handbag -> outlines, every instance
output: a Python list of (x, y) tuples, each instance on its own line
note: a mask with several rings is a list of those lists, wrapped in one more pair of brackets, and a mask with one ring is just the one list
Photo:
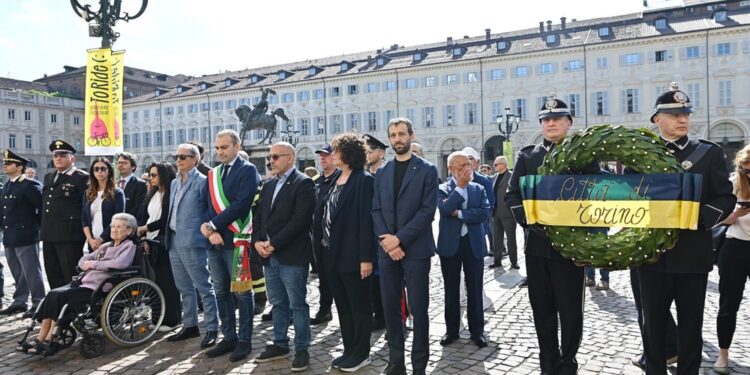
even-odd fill
[(722, 224), (723, 225), (718, 225), (711, 229), (712, 234), (713, 254), (713, 258), (714, 264), (718, 264), (719, 254), (725, 240), (726, 236), (726, 232), (729, 226)]

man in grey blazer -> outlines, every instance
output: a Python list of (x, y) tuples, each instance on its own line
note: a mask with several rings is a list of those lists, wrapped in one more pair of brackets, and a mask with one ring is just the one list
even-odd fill
[(180, 144), (175, 155), (178, 174), (171, 184), (170, 204), (167, 220), (166, 240), (176, 287), (181, 294), (183, 318), (183, 327), (177, 334), (170, 336), (167, 340), (173, 342), (199, 336), (198, 321), (198, 309), (196, 291), (200, 294), (204, 309), (204, 319), (207, 331), (201, 343), (201, 349), (214, 345), (217, 339), (218, 323), (218, 309), (208, 267), (208, 250), (211, 243), (201, 234), (200, 225), (208, 220), (207, 178), (196, 169), (200, 154), (197, 147), (191, 144)]
[(503, 204), (509, 180), (510, 180), (512, 173), (508, 168), (508, 160), (503, 156), (497, 156), (494, 162), (494, 168), (496, 173), (492, 178), (493, 192), (487, 192), (496, 195), (495, 204), (492, 208), (492, 218), (494, 234), (494, 239), (492, 244), (494, 255), (494, 262), (488, 268), (502, 268), (501, 261), (506, 252), (505, 245), (503, 239), (507, 237), (507, 253), (509, 257), (511, 269), (519, 269), (517, 262), (516, 223), (512, 214), (505, 204)]

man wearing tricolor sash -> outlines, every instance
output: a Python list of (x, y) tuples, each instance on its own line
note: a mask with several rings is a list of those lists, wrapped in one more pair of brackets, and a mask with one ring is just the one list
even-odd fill
[[(251, 351), (253, 304), (252, 281), (250, 269), (250, 243), (252, 231), (251, 205), (260, 180), (256, 167), (238, 156), (240, 148), (240, 138), (235, 130), (224, 130), (217, 133), (215, 142), (216, 154), (222, 163), (208, 171), (209, 221), (200, 226), (202, 234), (207, 237), (213, 246), (209, 253), (209, 266), (216, 294), (223, 338), (216, 346), (205, 354), (209, 357), (215, 357), (231, 352), (230, 361), (238, 361), (246, 358)], [(233, 293), (237, 294), (237, 302), (239, 306), (239, 331), (235, 314), (235, 301)]]

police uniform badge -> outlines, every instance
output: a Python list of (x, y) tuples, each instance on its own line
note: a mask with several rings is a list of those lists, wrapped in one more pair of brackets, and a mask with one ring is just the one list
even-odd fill
[(558, 106), (558, 102), (555, 99), (554, 95), (547, 99), (545, 106), (548, 109), (553, 109), (557, 107)]
[(688, 98), (686, 94), (684, 92), (680, 91), (676, 91), (673, 97), (673, 98), (676, 103), (680, 103), (684, 105), (688, 100)]

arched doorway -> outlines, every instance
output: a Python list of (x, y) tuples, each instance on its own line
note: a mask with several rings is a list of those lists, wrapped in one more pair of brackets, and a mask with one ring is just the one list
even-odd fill
[(301, 147), (297, 152), (297, 167), (300, 172), (304, 172), (305, 168), (311, 166), (315, 166), (314, 154), (310, 148), (306, 147)]
[(728, 170), (733, 170), (733, 161), (738, 151), (744, 146), (746, 138), (744, 130), (737, 124), (730, 122), (723, 122), (713, 126), (710, 130), (710, 138), (709, 140), (718, 144), (722, 147), (726, 157)]
[(491, 165), (495, 158), (499, 156), (503, 155), (503, 142), (507, 139), (502, 135), (495, 135), (486, 140), (484, 147), (484, 152), (483, 159), (485, 163)]
[(455, 138), (448, 138), (442, 142), (439, 148), (439, 158), (440, 162), (439, 169), (439, 173), (441, 177), (441, 180), (446, 180), (448, 175), (447, 160), (448, 157), (452, 152), (460, 150), (465, 147), (463, 143), (459, 139)]

